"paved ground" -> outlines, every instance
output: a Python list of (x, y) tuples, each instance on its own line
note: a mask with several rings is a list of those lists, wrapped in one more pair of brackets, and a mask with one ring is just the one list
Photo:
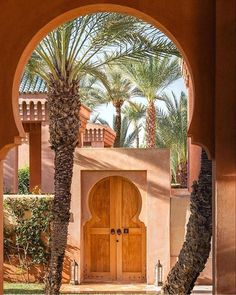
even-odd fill
[[(75, 293), (79, 294), (94, 293), (92, 294), (106, 293), (110, 294), (115, 293), (124, 293), (143, 294), (147, 293), (154, 294), (159, 291), (160, 291), (160, 287), (156, 287), (152, 285), (140, 284), (126, 284), (128, 285), (122, 284), (85, 284), (81, 285), (62, 285), (61, 292), (64, 293), (71, 293), (71, 294)], [(196, 295), (206, 295), (204, 294), (211, 295), (212, 293), (212, 287), (210, 286), (195, 286), (193, 294)]]

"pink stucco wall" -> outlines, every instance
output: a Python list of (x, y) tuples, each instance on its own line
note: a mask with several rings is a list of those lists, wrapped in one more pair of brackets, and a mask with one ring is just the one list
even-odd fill
[(79, 262), (81, 275), (79, 279), (83, 280), (83, 223), (89, 219), (90, 213), (88, 207), (88, 194), (92, 187), (101, 179), (108, 176), (115, 175), (123, 176), (129, 179), (136, 185), (140, 192), (142, 197), (142, 209), (140, 218), (145, 224), (147, 228), (147, 251), (146, 255), (147, 265), (147, 283), (154, 283), (154, 268), (158, 258), (161, 260), (164, 266), (164, 276), (166, 276), (170, 267), (170, 169), (169, 150), (145, 149), (125, 149), (121, 148), (111, 149), (78, 149), (75, 153), (75, 161), (72, 188), (72, 201), (71, 205), (72, 219), (69, 229), (68, 255), (71, 259), (75, 259)]
[(42, 156), (41, 172), (42, 178), (42, 183), (41, 185), (43, 194), (44, 193), (53, 193), (54, 191), (54, 153), (52, 149), (50, 148), (49, 139), (49, 128), (48, 124), (44, 123), (42, 125), (42, 152), (41, 150)]

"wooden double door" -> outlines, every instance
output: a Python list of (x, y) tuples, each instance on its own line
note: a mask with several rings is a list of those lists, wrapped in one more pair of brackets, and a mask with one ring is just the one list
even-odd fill
[(146, 279), (146, 230), (145, 226), (139, 219), (139, 215), (141, 210), (142, 202), (140, 194), (136, 186), (126, 179), (118, 176), (113, 176), (104, 179), (96, 184), (92, 190), (89, 197), (89, 206), (92, 216), (90, 220), (84, 225), (84, 279), (88, 281), (125, 281), (144, 282)]

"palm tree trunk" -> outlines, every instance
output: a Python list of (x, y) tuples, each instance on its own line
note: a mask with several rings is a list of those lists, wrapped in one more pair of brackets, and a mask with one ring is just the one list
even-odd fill
[(115, 105), (116, 110), (115, 123), (115, 127), (116, 137), (114, 143), (114, 147), (120, 147), (120, 143), (121, 129), (121, 110), (122, 104), (120, 102), (116, 102)]
[(139, 128), (139, 127), (136, 121), (134, 123), (134, 127), (137, 132), (136, 135), (136, 148), (139, 148), (140, 143)]
[(177, 182), (180, 184), (181, 188), (186, 188), (187, 186), (187, 163), (185, 162), (181, 162), (183, 163), (180, 163), (178, 168), (177, 175)]
[(61, 286), (63, 263), (66, 246), (70, 213), (70, 209), (71, 193), (70, 194), (73, 169), (73, 163), (74, 151), (78, 141), (79, 127), (79, 118), (80, 100), (78, 94), (78, 81), (74, 81), (72, 85), (65, 85), (66, 83), (52, 81), (52, 85), (49, 85), (48, 101), (49, 119), (50, 142), (52, 148), (55, 152), (54, 169), (55, 167), (54, 184), (55, 192), (52, 209), (51, 240), (50, 246), (51, 250), (50, 267), (48, 275), (46, 279), (45, 293), (49, 295), (58, 295)]
[(168, 275), (167, 280), (161, 291), (165, 294), (177, 294), (179, 295), (190, 294), (200, 273), (204, 268), (210, 253), (212, 232), (212, 167), (211, 162), (208, 158), (206, 153), (202, 150), (201, 161), (201, 169), (198, 182), (194, 182), (190, 202), (190, 208), (191, 214), (188, 222), (186, 235), (185, 237), (185, 241), (179, 255), (178, 260)]
[(149, 101), (147, 109), (146, 126), (146, 142), (147, 148), (152, 148), (156, 147), (156, 110), (155, 108), (154, 101)]
[(139, 132), (137, 132), (136, 141), (136, 147), (139, 148), (139, 144), (140, 140), (139, 136)]
[(70, 211), (70, 205), (71, 195), (70, 191), (73, 167), (73, 161), (74, 147), (61, 147), (55, 154), (55, 194), (52, 211), (53, 217), (51, 228), (51, 255), (50, 266), (46, 290), (46, 294), (59, 294), (61, 284), (62, 276), (63, 263), (67, 239)]

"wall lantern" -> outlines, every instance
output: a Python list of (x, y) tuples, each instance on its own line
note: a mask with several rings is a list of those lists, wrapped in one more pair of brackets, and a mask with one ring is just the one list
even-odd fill
[(158, 262), (155, 266), (155, 286), (162, 286), (163, 284), (163, 266), (160, 262), (160, 260), (158, 260)]
[(73, 262), (71, 264), (71, 277), (70, 284), (77, 285), (78, 285), (78, 264), (74, 259)]

